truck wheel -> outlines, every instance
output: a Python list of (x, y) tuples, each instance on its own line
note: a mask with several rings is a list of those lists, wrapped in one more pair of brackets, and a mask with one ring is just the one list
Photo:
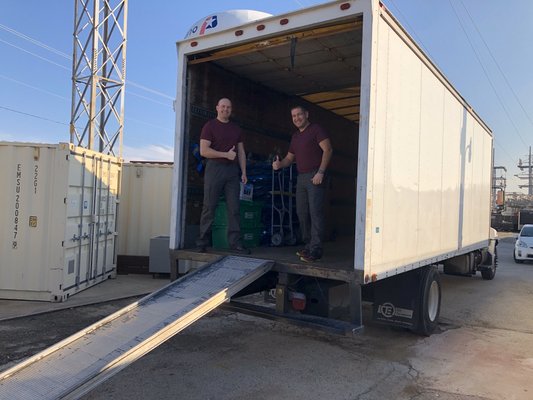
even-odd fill
[(429, 336), (434, 331), (438, 325), (438, 318), (440, 313), (441, 297), (441, 288), (440, 277), (437, 270), (434, 266), (428, 266), (421, 272), (421, 289), (419, 299), (419, 308), (420, 312), (418, 325), (415, 331), (417, 333), (425, 336)]
[(487, 280), (492, 280), (495, 276), (498, 258), (497, 257), (497, 250), (495, 247), (494, 252), (494, 259), (490, 268), (484, 269), (481, 270), (482, 279)]
[(272, 245), (277, 247), (281, 245), (283, 241), (283, 238), (281, 234), (280, 233), (276, 233), (272, 235), (271, 240)]

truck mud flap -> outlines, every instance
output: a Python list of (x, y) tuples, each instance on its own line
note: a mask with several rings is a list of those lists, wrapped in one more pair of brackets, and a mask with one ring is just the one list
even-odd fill
[(373, 306), (373, 319), (381, 323), (403, 327), (422, 334), (429, 335), (435, 329), (440, 309), (440, 282), (436, 268), (432, 266), (427, 266), (373, 283), (372, 288), (374, 301)]

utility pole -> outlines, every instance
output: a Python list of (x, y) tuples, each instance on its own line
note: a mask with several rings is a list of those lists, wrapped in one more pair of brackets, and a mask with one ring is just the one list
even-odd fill
[[(519, 179), (527, 179), (528, 183), (527, 184), (519, 185), (519, 188), (528, 188), (528, 195), (533, 195), (533, 162), (531, 146), (529, 148), (529, 154), (527, 157), (526, 155), (527, 161), (523, 161), (519, 158), (518, 167), (521, 171), (521, 173), (516, 175)], [(527, 172), (523, 172), (525, 169)]]
[(492, 193), (492, 210), (495, 211), (500, 207), (503, 207), (505, 203), (506, 177), (507, 169), (503, 166), (493, 166)]
[(72, 102), (70, 126), (70, 141), (77, 146), (118, 157), (122, 157), (122, 147), (124, 119), (124, 93), (126, 69), (127, 5), (127, 0), (75, 0), (72, 84)]

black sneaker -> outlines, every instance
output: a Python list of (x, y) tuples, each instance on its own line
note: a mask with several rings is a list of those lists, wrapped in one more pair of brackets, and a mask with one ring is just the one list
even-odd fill
[(236, 253), (247, 255), (251, 254), (251, 251), (248, 249), (240, 245), (236, 245), (238, 246), (231, 247), (230, 251)]

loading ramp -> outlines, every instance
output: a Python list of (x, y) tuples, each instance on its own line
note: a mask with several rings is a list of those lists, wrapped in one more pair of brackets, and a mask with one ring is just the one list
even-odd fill
[(233, 256), (226, 256), (172, 283), (58, 343), (0, 374), (0, 398), (32, 400), (41, 399), (74, 399), (78, 398), (144, 355), (223, 303), (229, 301), (231, 297), (270, 270), (273, 262), (266, 260)]

